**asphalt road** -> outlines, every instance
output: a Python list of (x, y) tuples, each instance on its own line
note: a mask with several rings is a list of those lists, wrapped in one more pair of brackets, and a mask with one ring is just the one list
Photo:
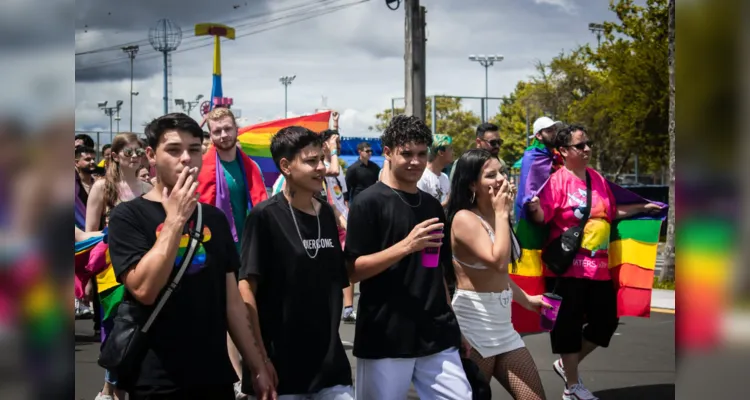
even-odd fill
[[(609, 349), (599, 349), (587, 358), (581, 366), (581, 377), (588, 388), (603, 400), (647, 399), (652, 400), (675, 399), (675, 368), (674, 315), (654, 313), (650, 319), (636, 318), (623, 318)], [(78, 320), (76, 324), (75, 360), (76, 364), (75, 399), (92, 400), (101, 388), (104, 372), (96, 363), (99, 346), (98, 341), (93, 340), (92, 320)], [(562, 382), (552, 369), (553, 356), (550, 352), (548, 334), (527, 335), (524, 339), (537, 364), (548, 399), (560, 399), (562, 392)], [(349, 354), (354, 376), (355, 360), (351, 355), (351, 345), (354, 335), (354, 326), (342, 324), (340, 330), (342, 339)], [(511, 399), (498, 382), (492, 380), (493, 399)], [(409, 398), (417, 399), (413, 391)]]

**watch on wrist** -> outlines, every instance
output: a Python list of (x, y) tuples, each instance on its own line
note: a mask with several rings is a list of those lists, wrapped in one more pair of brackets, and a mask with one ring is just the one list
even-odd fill
[(338, 151), (337, 149), (333, 149), (332, 151), (331, 149), (331, 154), (332, 156), (336, 156), (338, 155)]

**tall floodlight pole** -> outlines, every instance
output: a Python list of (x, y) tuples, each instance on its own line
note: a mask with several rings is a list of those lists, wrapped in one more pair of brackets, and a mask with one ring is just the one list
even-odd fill
[(597, 44), (599, 48), (601, 41), (601, 39), (602, 35), (604, 31), (604, 26), (603, 24), (595, 23), (590, 23), (588, 26), (589, 30), (596, 35), (597, 39)]
[(279, 79), (285, 89), (284, 91), (285, 101), (285, 109), (284, 118), (287, 118), (288, 112), (288, 86), (293, 82), (296, 77), (296, 75), (292, 75), (294, 76), (284, 76)]
[(110, 144), (112, 143), (113, 135), (113, 117), (116, 116), (119, 118), (119, 112), (123, 103), (121, 99), (116, 102), (116, 106), (111, 107), (107, 107), (108, 101), (100, 102), (98, 103), (98, 107), (103, 110), (105, 115), (109, 116), (110, 126)]
[(130, 126), (129, 131), (132, 132), (133, 130), (132, 122), (133, 122), (133, 92), (134, 64), (134, 59), (139, 50), (139, 45), (124, 46), (122, 49), (125, 53), (127, 53), (130, 60)]
[(483, 110), (482, 109), (483, 117), (482, 119), (485, 123), (488, 119), (489, 110), (488, 103), (488, 68), (494, 65), (494, 62), (500, 62), (504, 60), (504, 57), (501, 55), (470, 55), (468, 60), (477, 62), (485, 68), (485, 98)]

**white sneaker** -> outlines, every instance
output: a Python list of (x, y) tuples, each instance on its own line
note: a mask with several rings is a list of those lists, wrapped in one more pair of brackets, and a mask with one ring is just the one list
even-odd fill
[(580, 383), (573, 385), (569, 388), (565, 389), (561, 399), (565, 400), (600, 400), (592, 394), (589, 390), (585, 388), (583, 384)]
[[(556, 374), (561, 378), (566, 386), (567, 386), (567, 380), (564, 367), (561, 359), (557, 359), (557, 360), (553, 362), (553, 369)], [(578, 384), (583, 385), (583, 382), (579, 375)]]
[(114, 397), (110, 395), (105, 395), (100, 392), (95, 398), (94, 400), (114, 400)]

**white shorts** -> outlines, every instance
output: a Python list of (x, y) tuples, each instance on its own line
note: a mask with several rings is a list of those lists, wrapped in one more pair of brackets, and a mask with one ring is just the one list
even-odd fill
[(412, 382), (420, 399), (441, 400), (472, 400), (472, 391), (464, 371), (457, 348), (451, 348), (436, 354), (418, 358), (412, 358), (398, 359), (394, 358), (380, 359), (357, 359), (355, 389), (355, 399), (362, 400), (406, 399)]

